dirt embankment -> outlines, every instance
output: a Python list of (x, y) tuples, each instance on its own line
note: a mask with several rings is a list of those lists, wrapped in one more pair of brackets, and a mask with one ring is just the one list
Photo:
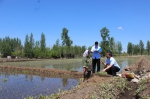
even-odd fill
[[(146, 72), (150, 71), (150, 61), (144, 57), (141, 57), (140, 59), (135, 62), (131, 65), (125, 68), (128, 68), (130, 72), (132, 72), (136, 74), (137, 74), (141, 71), (148, 71)], [(123, 70), (122, 73), (127, 71)]]
[[(52, 98), (53, 99), (141, 99), (139, 98), (145, 99), (149, 99), (150, 97), (150, 96), (147, 95), (150, 95), (150, 78), (148, 79), (141, 79), (139, 83), (134, 83), (129, 81), (125, 78), (117, 77), (101, 77), (94, 75), (96, 76), (91, 77), (87, 82), (83, 82), (75, 88), (70, 90), (66, 92), (62, 92), (62, 93), (58, 95), (59, 94), (51, 96)], [(141, 71), (146, 71), (146, 73), (148, 73), (150, 69), (150, 61), (145, 58), (146, 57), (141, 57), (140, 59), (128, 67), (131, 69), (128, 72), (135, 72), (133, 73), (137, 74)], [(126, 73), (126, 71), (122, 71), (121, 73), (123, 74)]]
[(0, 63), (7, 62), (16, 62), (29, 61), (42, 61), (44, 59), (26, 59), (28, 58), (24, 59), (26, 58), (14, 59), (10, 59), (4, 58), (0, 58)]
[(79, 78), (83, 77), (83, 73), (81, 72), (74, 71), (60, 70), (56, 69), (44, 68), (38, 68), (24, 67), (9, 66), (0, 66), (0, 71), (3, 72), (11, 73), (24, 74), (36, 75), (40, 76), (51, 77), (64, 77), (75, 78)]

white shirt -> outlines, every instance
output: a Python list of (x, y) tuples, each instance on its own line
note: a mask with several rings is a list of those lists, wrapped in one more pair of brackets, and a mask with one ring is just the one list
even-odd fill
[[(102, 48), (98, 46), (93, 46), (91, 50), (91, 52), (93, 52), (92, 58), (95, 59), (100, 59), (101, 56), (100, 56), (99, 52), (102, 52)], [(97, 53), (97, 51), (98, 51), (98, 52)]]
[(83, 53), (83, 57), (84, 57), (88, 56), (88, 50), (87, 50)]
[(106, 59), (106, 64), (108, 65), (112, 64), (117, 67), (120, 68), (120, 67), (116, 61), (112, 56), (110, 59)]

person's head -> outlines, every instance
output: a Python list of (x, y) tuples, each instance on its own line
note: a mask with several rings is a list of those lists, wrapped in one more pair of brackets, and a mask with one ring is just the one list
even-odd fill
[(95, 45), (96, 46), (98, 46), (98, 42), (96, 40)]
[(112, 57), (112, 52), (107, 52), (106, 57), (108, 58)]

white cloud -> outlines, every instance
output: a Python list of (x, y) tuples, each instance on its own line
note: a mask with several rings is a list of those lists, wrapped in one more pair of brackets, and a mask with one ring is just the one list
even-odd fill
[(123, 27), (119, 26), (121, 27), (116, 28), (119, 30), (124, 30)]

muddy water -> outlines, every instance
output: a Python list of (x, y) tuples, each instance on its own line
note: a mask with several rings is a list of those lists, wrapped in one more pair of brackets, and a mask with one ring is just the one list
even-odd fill
[(53, 93), (59, 92), (59, 89), (63, 90), (67, 90), (70, 89), (78, 84), (79, 80), (78, 79), (62, 78), (50, 78), (37, 76), (27, 75), (20, 74), (16, 74), (0, 73), (0, 99), (22, 99), (29, 96), (33, 96), (36, 97), (40, 95), (40, 94), (45, 95), (49, 95)]

